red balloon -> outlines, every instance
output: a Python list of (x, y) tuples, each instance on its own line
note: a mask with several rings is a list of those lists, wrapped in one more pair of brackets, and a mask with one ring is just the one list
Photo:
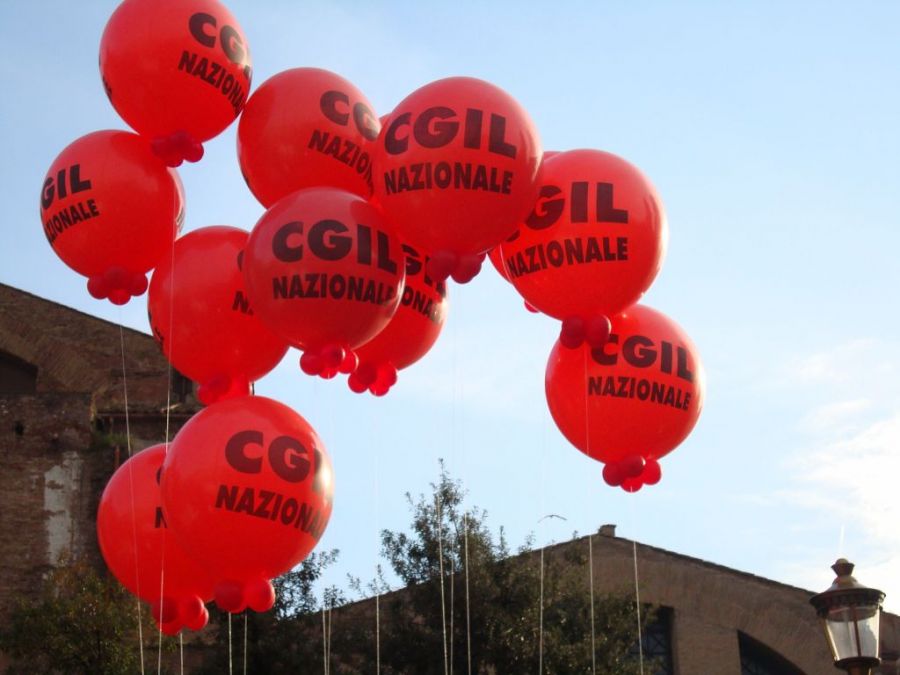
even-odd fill
[(438, 281), (451, 277), (463, 283), (477, 274), (485, 253), (511, 235), (535, 203), (541, 152), (539, 136), (526, 111), (512, 97), (494, 85), (473, 78), (455, 77), (432, 82), (412, 93), (395, 108), (379, 137), (376, 152), (375, 195), (390, 221), (397, 226), (398, 235), (419, 250), (431, 252), (429, 274)]
[[(652, 283), (662, 264), (668, 240), (668, 228), (661, 201), (651, 183), (637, 168), (615, 155), (595, 150), (575, 150), (561, 153), (544, 162), (539, 199), (513, 238), (502, 243), (501, 252), (507, 276), (522, 296), (539, 311), (564, 321), (565, 346), (578, 346), (586, 338), (593, 347), (602, 345), (608, 319), (636, 302)], [(591, 325), (602, 328), (595, 338), (592, 334)]]
[(697, 422), (704, 401), (705, 377), (697, 351), (687, 334), (668, 317), (646, 306), (636, 305), (613, 318), (611, 335), (604, 348), (591, 348), (586, 345), (576, 349), (563, 348), (558, 341), (549, 358), (546, 374), (546, 395), (553, 419), (566, 438), (584, 453), (607, 464), (627, 461), (616, 469), (624, 480), (631, 476), (640, 481), (640, 463), (632, 457), (643, 459), (647, 464), (669, 453), (685, 439)]
[(133, 296), (141, 295), (147, 288), (146, 274), (168, 253), (183, 218), (183, 194), (177, 175), (154, 156), (146, 140), (129, 132), (108, 130), (91, 133), (78, 139), (64, 149), (49, 168), (43, 184), (40, 213), (46, 237), (57, 254), (65, 264), (88, 279), (88, 291), (97, 299), (107, 298), (115, 304), (125, 304)]
[(165, 445), (159, 444), (137, 453), (117, 469), (102, 494), (97, 517), (97, 530), (101, 552), (111, 572), (130, 592), (153, 605), (155, 620), (177, 633), (184, 626), (193, 629), (198, 617), (204, 610), (203, 602), (212, 598), (214, 582), (207, 571), (185, 551), (169, 532), (162, 510), (159, 483), (160, 472), (166, 453)]
[(252, 232), (244, 255), (244, 269), (248, 292), (255, 311), (269, 327), (292, 345), (304, 351), (301, 366), (306, 373), (332, 377), (339, 372), (351, 373), (357, 366), (353, 350), (372, 338), (387, 325), (399, 305), (405, 274), (404, 257), (399, 244), (377, 210), (362, 197), (334, 188), (307, 188), (281, 199), (263, 215)]
[(100, 43), (100, 69), (106, 93), (117, 112), (134, 130), (153, 141), (155, 151), (171, 166), (179, 166), (183, 160), (196, 161), (203, 157), (202, 143), (222, 132), (242, 111), (249, 91), (252, 71), (247, 42), (242, 30), (228, 9), (215, 0), (124, 0), (109, 19)]
[(436, 341), (444, 324), (448, 306), (446, 286), (445, 282), (435, 282), (425, 272), (426, 262), (414, 248), (404, 244), (402, 248), (406, 256), (406, 279), (398, 309), (386, 327), (371, 340), (355, 350), (359, 360), (358, 368), (349, 376), (348, 385), (354, 392), (361, 393), (367, 390), (377, 395), (384, 395), (397, 380), (397, 371), (406, 368), (421, 359), (431, 348)]
[(165, 461), (162, 484), (163, 508), (170, 527), (184, 547), (207, 566), (218, 581), (215, 601), (225, 610), (237, 612), (248, 606), (257, 611), (266, 611), (273, 600), (268, 581), (296, 566), (310, 553), (325, 530), (331, 514), (333, 485), (330, 460), (317, 434), (301, 416), (283, 404), (267, 398), (252, 396), (218, 402), (199, 412), (178, 432)]
[(254, 92), (241, 116), (238, 128), (238, 157), (244, 178), (256, 198), (267, 208), (283, 197), (302, 188), (321, 186), (335, 187), (369, 198), (372, 193), (372, 153), (381, 126), (368, 100), (353, 84), (336, 74), (316, 68), (296, 68), (279, 73), (266, 81)]
[(153, 275), (148, 296), (148, 314), (154, 336), (168, 359), (176, 369), (199, 384), (198, 397), (207, 404), (233, 396), (244, 396), (250, 394), (250, 384), (265, 375), (280, 362), (289, 347), (255, 316), (246, 294), (241, 262), (249, 233), (233, 227), (213, 226), (195, 230), (180, 238), (174, 243), (174, 257), (168, 256), (160, 263)]

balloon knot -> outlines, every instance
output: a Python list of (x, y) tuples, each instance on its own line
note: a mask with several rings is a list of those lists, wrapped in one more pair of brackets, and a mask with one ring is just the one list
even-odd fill
[(137, 272), (133, 273), (128, 271), (121, 267), (116, 266), (108, 269), (102, 274), (89, 277), (87, 284), (87, 289), (91, 296), (97, 299), (109, 299), (113, 304), (124, 305), (133, 297), (141, 296), (147, 289), (148, 282), (145, 274)]
[(301, 357), (300, 362), (301, 371), (312, 376), (319, 376), (325, 379), (330, 379), (336, 376), (339, 372), (346, 373), (353, 373), (358, 365), (358, 358), (353, 350), (346, 346), (335, 343), (331, 343), (317, 349), (306, 350)]
[(195, 139), (193, 135), (186, 131), (180, 130), (166, 136), (158, 136), (151, 141), (152, 152), (163, 161), (168, 167), (179, 167), (184, 161), (197, 162), (203, 157), (204, 151), (202, 144)]

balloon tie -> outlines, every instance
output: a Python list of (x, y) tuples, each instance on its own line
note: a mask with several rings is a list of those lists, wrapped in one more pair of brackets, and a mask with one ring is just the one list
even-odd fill
[(204, 156), (204, 149), (201, 143), (197, 141), (195, 137), (187, 131), (179, 130), (168, 135), (155, 137), (151, 142), (151, 148), (153, 153), (169, 167), (175, 168), (181, 165), (184, 161), (193, 162), (199, 161)]
[[(139, 647), (141, 674), (144, 675), (144, 658), (141, 603), (140, 598), (140, 582), (137, 539), (137, 531), (135, 515), (133, 469), (133, 465), (129, 464), (129, 482), (131, 501), (132, 531), (132, 539), (135, 563), (136, 599), (138, 622)], [(126, 440), (128, 459), (132, 457), (132, 452), (128, 403), (124, 331), (121, 320), (121, 309), (120, 311), (119, 322), (124, 404), (125, 410)]]

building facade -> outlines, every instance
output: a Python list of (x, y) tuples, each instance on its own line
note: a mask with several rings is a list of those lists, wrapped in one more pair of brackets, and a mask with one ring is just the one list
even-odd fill
[[(170, 369), (151, 336), (115, 325), (0, 283), (0, 423), (3, 464), (0, 474), (0, 542), (0, 622), (7, 613), (15, 595), (36, 589), (44, 573), (68, 553), (100, 562), (95, 532), (96, 512), (100, 493), (116, 467), (133, 452), (171, 436), (198, 409), (191, 382)], [(603, 526), (596, 534), (546, 548), (544, 556), (563, 556), (567, 547), (591, 547), (596, 592), (617, 593), (634, 580), (636, 566), (641, 601), (660, 608), (656, 621), (643, 636), (644, 653), (662, 664), (659, 674), (696, 675), (826, 675), (835, 672), (820, 626), (809, 603), (812, 592), (711, 563), (616, 537), (614, 526)], [(900, 675), (900, 617), (885, 613), (882, 620), (882, 674)], [(353, 613), (373, 611), (374, 601), (357, 602)]]

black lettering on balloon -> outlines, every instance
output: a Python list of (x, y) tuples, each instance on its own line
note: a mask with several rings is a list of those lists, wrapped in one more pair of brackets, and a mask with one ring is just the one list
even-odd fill
[(432, 125), (433, 120), (447, 120), (456, 116), (455, 110), (444, 106), (436, 106), (427, 109), (420, 114), (415, 123), (413, 133), (417, 142), (423, 147), (431, 149), (445, 146), (456, 136), (459, 126), (458, 121), (437, 121)]
[[(553, 185), (543, 185), (540, 190), (538, 199), (532, 212), (526, 219), (526, 225), (533, 230), (541, 230), (551, 226), (559, 219), (565, 207), (565, 198), (551, 199), (561, 194), (563, 190)], [(513, 241), (519, 236), (517, 231), (506, 241)]]
[(290, 482), (301, 482), (308, 476), (310, 469), (309, 453), (303, 444), (297, 439), (286, 435), (277, 437), (270, 445), (268, 455), (273, 471), (284, 480)]
[(340, 112), (336, 106), (339, 102), (349, 107), (349, 97), (346, 93), (335, 90), (330, 90), (323, 93), (320, 99), (320, 108), (324, 116), (333, 122), (343, 126), (347, 125), (350, 117), (349, 112)]
[(613, 207), (613, 184), (601, 182), (597, 183), (596, 206), (596, 216), (597, 222), (607, 222), (628, 224), (628, 210), (617, 209)]
[(239, 65), (243, 62), (245, 55), (243, 47), (243, 42), (239, 34), (235, 28), (229, 25), (224, 25), (220, 35), (222, 48), (228, 58), (231, 62)]
[(379, 126), (375, 117), (371, 110), (363, 102), (356, 102), (353, 107), (353, 116), (356, 127), (365, 138), (371, 141), (376, 140), (379, 132)]
[(245, 430), (236, 433), (228, 440), (225, 450), (226, 460), (235, 470), (244, 473), (259, 473), (262, 467), (262, 457), (249, 457), (245, 452), (246, 446), (252, 444), (262, 446), (263, 442), (263, 433), (256, 430)]
[(214, 47), (216, 39), (215, 33), (211, 34), (205, 32), (204, 27), (208, 25), (215, 28), (217, 24), (215, 17), (206, 13), (196, 13), (189, 18), (189, 29), (193, 37), (201, 44), (210, 48)]
[(273, 238), (272, 247), (273, 253), (277, 259), (283, 262), (296, 262), (302, 259), (303, 255), (303, 246), (299, 244), (295, 246), (291, 246), (288, 239), (291, 235), (303, 233), (303, 223), (299, 221), (291, 221), (280, 227)]
[(400, 154), (404, 152), (408, 149), (409, 141), (409, 137), (398, 138), (397, 134), (401, 126), (410, 126), (411, 114), (407, 112), (397, 116), (396, 118), (392, 119), (385, 135), (385, 139), (384, 143), (386, 152), (392, 155)]
[[(312, 253), (321, 259), (331, 261), (339, 260), (347, 256), (351, 249), (353, 244), (352, 238), (343, 234), (348, 232), (348, 228), (339, 221), (331, 219), (324, 219), (314, 224), (310, 229), (307, 240)], [(331, 235), (326, 242), (326, 237), (330, 232)]]
[(516, 158), (516, 146), (507, 142), (505, 139), (506, 121), (505, 117), (492, 113), (491, 115), (488, 151), (512, 158)]
[(464, 141), (464, 147), (474, 149), (480, 148), (481, 144), (481, 140), (483, 116), (483, 111), (475, 109), (467, 109), (466, 114)]
[(632, 335), (627, 338), (622, 347), (622, 352), (626, 362), (636, 367), (645, 368), (651, 366), (655, 361), (657, 357), (657, 351), (653, 349), (654, 343), (650, 338), (640, 335)]

